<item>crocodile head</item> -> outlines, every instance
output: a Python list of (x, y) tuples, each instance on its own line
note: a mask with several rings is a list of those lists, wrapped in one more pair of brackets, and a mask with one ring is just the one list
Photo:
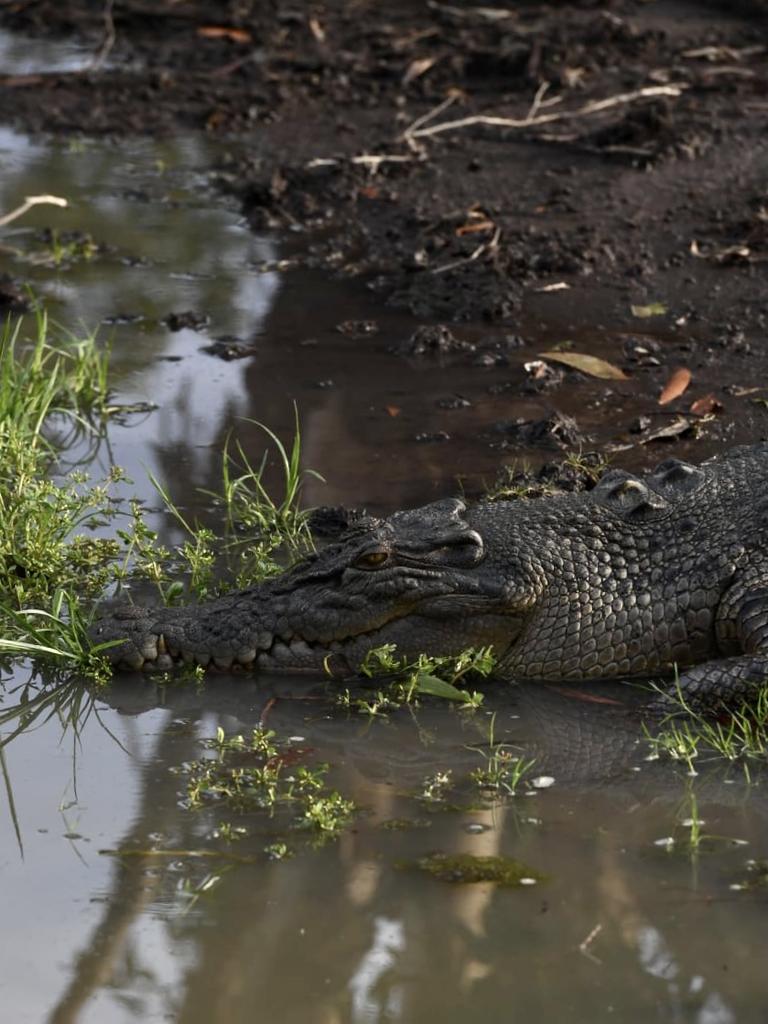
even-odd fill
[(263, 669), (311, 669), (343, 674), (357, 667), (370, 649), (392, 642), (406, 656), (455, 654), (471, 646), (491, 645), (501, 654), (515, 641), (536, 591), (530, 572), (510, 572), (510, 553), (494, 549), (493, 532), (483, 529), (483, 505), (468, 510), (461, 500), (448, 499), (382, 519), (366, 519), (348, 529), (337, 542), (302, 561), (278, 578), (196, 607), (158, 610), (129, 609), (96, 622), (94, 639), (128, 639), (110, 652), (110, 658), (131, 667), (164, 667), (180, 657), (206, 665), (212, 661), (224, 669), (236, 663)]

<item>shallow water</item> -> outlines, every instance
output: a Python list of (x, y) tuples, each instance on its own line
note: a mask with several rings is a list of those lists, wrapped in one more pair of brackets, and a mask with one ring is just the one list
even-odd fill
[[(4, 810), (0, 823), (4, 935), (0, 971), (4, 1016), (19, 1022), (246, 1021), (330, 1022), (621, 1019), (725, 1024), (765, 1020), (765, 889), (750, 887), (749, 860), (767, 857), (765, 784), (715, 767), (695, 778), (647, 759), (647, 746), (623, 708), (548, 689), (487, 687), (487, 707), (469, 714), (439, 704), (377, 720), (342, 710), (320, 682), (221, 676), (199, 687), (124, 677), (82, 710), (76, 730), (61, 710), (38, 718), (3, 748)], [(212, 190), (206, 170), (223, 155), (205, 139), (54, 146), (0, 130), (0, 211), (44, 191), (67, 196), (69, 209), (40, 208), (2, 233), (4, 268), (33, 282), (53, 318), (72, 328), (84, 323), (112, 341), (116, 400), (157, 406), (114, 423), (91, 468), (96, 476), (115, 460), (134, 478), (124, 491), (156, 502), (145, 471), (164, 479), (178, 505), (214, 520), (217, 512), (197, 490), (217, 486), (221, 445), (232, 427), (256, 460), (265, 443), (250, 417), (288, 435), (295, 401), (301, 413), (305, 463), (325, 475), (327, 484), (308, 482), (307, 501), (388, 509), (447, 493), (460, 475), (471, 488), (493, 478), (500, 459), (553, 457), (554, 452), (492, 449), (489, 425), (497, 419), (546, 415), (550, 398), (490, 394), (526, 360), (580, 323), (546, 321), (542, 309), (528, 309), (520, 328), (529, 345), (509, 353), (509, 365), (483, 368), (392, 355), (418, 322), (381, 305), (366, 288), (323, 273), (278, 269), (300, 241), (253, 236), (236, 208)], [(330, 762), (332, 784), (361, 808), (351, 831), (315, 850), (265, 816), (248, 817), (249, 836), (229, 846), (212, 837), (222, 815), (185, 808), (183, 777), (172, 770), (201, 755), (200, 738), (250, 728), (262, 720), (313, 762)], [(449, 884), (397, 865), (433, 852), (511, 856), (544, 878), (521, 888)], [(495, 737), (537, 758), (532, 776), (553, 776), (554, 785), (493, 803), (483, 797), (468, 775), (482, 765), (493, 711)], [(606, 421), (605, 384), (590, 381), (555, 400), (599, 441), (616, 435), (616, 419)], [(105, 252), (52, 269), (43, 228), (88, 231)], [(229, 363), (200, 350), (220, 335), (236, 335), (253, 353)], [(211, 318), (203, 330), (169, 331), (163, 318), (190, 308)], [(453, 784), (442, 804), (420, 800), (426, 779), (450, 770)], [(21, 668), (3, 678), (2, 708), (17, 703), (27, 673)], [(611, 358), (623, 339), (595, 327), (588, 350)], [(644, 406), (629, 385), (612, 406), (624, 424)], [(351, 337), (336, 330), (339, 322), (370, 319), (379, 325), (374, 336)], [(272, 863), (262, 850), (277, 837), (297, 848), (293, 859)], [(471, 406), (445, 411), (435, 401), (470, 390)], [(695, 851), (685, 844), (693, 817), (710, 837)], [(477, 342), (500, 331), (475, 323), (456, 332)], [(444, 430), (450, 441), (416, 442), (416, 435)], [(157, 513), (161, 537), (172, 544), (174, 528)], [(604, 691), (623, 704), (625, 691)]]

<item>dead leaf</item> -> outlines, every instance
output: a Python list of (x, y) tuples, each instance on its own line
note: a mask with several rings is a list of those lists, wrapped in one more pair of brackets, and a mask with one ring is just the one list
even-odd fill
[(393, 405), (386, 405), (385, 410), (390, 417), (394, 418), (400, 415), (401, 411), (401, 408)]
[(723, 407), (722, 403), (717, 399), (713, 392), (694, 401), (690, 407), (690, 412), (700, 415), (708, 415), (722, 411)]
[(318, 19), (314, 17), (310, 17), (308, 21), (308, 25), (313, 36), (318, 43), (324, 43), (326, 38), (326, 34), (322, 25)]
[(629, 377), (618, 367), (600, 358), (583, 353), (571, 352), (548, 351), (540, 354), (540, 358), (565, 364), (586, 374), (600, 379), (617, 380), (625, 380)]
[(489, 220), (481, 220), (462, 225), (455, 230), (455, 235), (460, 236), (480, 232), (494, 230), (495, 224)]
[(690, 370), (684, 367), (680, 367), (674, 371), (668, 380), (658, 400), (658, 405), (665, 405), (682, 395), (688, 387), (692, 379)]
[(197, 35), (203, 38), (214, 39), (225, 38), (232, 42), (244, 44), (253, 42), (253, 38), (250, 32), (244, 29), (221, 26), (200, 26), (197, 30)]
[(376, 199), (380, 197), (380, 189), (375, 186), (364, 186), (358, 189), (358, 194), (368, 199)]
[(420, 77), (430, 70), (437, 61), (437, 57), (426, 57), (419, 59), (413, 60), (409, 65), (402, 79), (402, 83), (405, 87), (411, 82)]
[(655, 302), (647, 305), (631, 305), (631, 311), (633, 315), (638, 318), (647, 318), (666, 314), (667, 310), (666, 306), (659, 302)]

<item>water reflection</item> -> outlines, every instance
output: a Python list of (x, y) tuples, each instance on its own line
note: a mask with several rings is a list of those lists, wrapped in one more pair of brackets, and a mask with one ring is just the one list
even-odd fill
[[(581, 737), (563, 751), (543, 723), (537, 687), (490, 697), (504, 741), (528, 737), (544, 768), (558, 774), (554, 789), (483, 810), (472, 807), (471, 791), (461, 784), (453, 798), (463, 810), (429, 809), (415, 797), (425, 776), (450, 765), (459, 781), (466, 778), (488, 722), (437, 707), (372, 725), (334, 711), (311, 684), (222, 680), (196, 694), (181, 686), (159, 689), (141, 680), (118, 682), (101, 703), (101, 716), (123, 743), (137, 787), (129, 826), (113, 845), (134, 855), (102, 857), (110, 872), (91, 892), (90, 924), (67, 963), (70, 981), (47, 1020), (58, 1022), (141, 1019), (171, 1014), (179, 1022), (252, 1020), (253, 1009), (289, 1022), (420, 1020), (432, 1015), (458, 1022), (503, 1012), (525, 1017), (565, 1013), (577, 1020), (614, 1011), (633, 1019), (704, 1022), (759, 1019), (763, 1003), (750, 979), (755, 945), (764, 928), (761, 906), (752, 899), (735, 901), (724, 882), (743, 861), (743, 852), (726, 846), (693, 866), (687, 857), (653, 853), (653, 840), (673, 825), (684, 781), (650, 763), (638, 774), (635, 745), (619, 742), (611, 780), (601, 779), (593, 744), (608, 745), (623, 712), (547, 692), (543, 710), (559, 710), (561, 726), (575, 706), (572, 734)], [(282, 736), (296, 735), (335, 766), (334, 783), (364, 808), (353, 830), (336, 842), (275, 865), (258, 853), (276, 827), (267, 820), (249, 820), (253, 834), (213, 860), (172, 851), (215, 849), (211, 839), (220, 811), (189, 812), (179, 803), (184, 784), (169, 769), (200, 755), (199, 738), (222, 724), (228, 729), (249, 727), (269, 705), (269, 724)], [(550, 876), (540, 887), (509, 892), (489, 884), (451, 886), (396, 868), (397, 862), (434, 850), (515, 856)], [(760, 842), (766, 810), (758, 796), (716, 774), (697, 780), (700, 801), (716, 831)], [(428, 825), (399, 831), (380, 827), (393, 817), (416, 820), (427, 817)], [(578, 949), (595, 923), (601, 927), (587, 957)], [(153, 742), (136, 742), (150, 723)], [(476, 834), (465, 827), (480, 822), (490, 827)]]
[(60, 72), (75, 72), (87, 68), (93, 59), (93, 54), (80, 45), (66, 40), (45, 40), (0, 31), (0, 75), (19, 75), (48, 74)]

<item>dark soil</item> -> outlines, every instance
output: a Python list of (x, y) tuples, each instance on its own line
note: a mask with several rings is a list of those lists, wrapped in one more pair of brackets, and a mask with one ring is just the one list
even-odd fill
[[(104, 18), (109, 6), (93, 0), (0, 0), (0, 27), (72, 37), (91, 45), (98, 67), (79, 73), (0, 77), (0, 109), (5, 120), (32, 131), (120, 135), (200, 130), (246, 137), (249, 156), (222, 159), (217, 184), (240, 196), (254, 229), (296, 231), (295, 262), (363, 278), (382, 299), (409, 309), (427, 326), (399, 349), (400, 359), (463, 358), (469, 366), (502, 365), (528, 327), (564, 325), (578, 350), (592, 351), (584, 331), (624, 331), (622, 368), (649, 373), (656, 389), (680, 361), (706, 381), (715, 379), (746, 407), (746, 385), (762, 386), (768, 308), (768, 3), (667, 0), (514, 4), (504, 7), (437, 0), (332, 0), (287, 4), (271, 0), (115, 2), (111, 28)], [(526, 363), (527, 376), (509, 386), (522, 395), (556, 391), (575, 371)], [(547, 424), (517, 422), (498, 429), (501, 442), (525, 431), (552, 436)], [(461, 339), (461, 321), (494, 323), (492, 340)], [(515, 124), (465, 124), (435, 133), (437, 125), (487, 114)], [(558, 428), (554, 445), (571, 444), (578, 434)], [(669, 437), (682, 436), (687, 425), (671, 422)], [(241, 353), (224, 338), (227, 359)]]

